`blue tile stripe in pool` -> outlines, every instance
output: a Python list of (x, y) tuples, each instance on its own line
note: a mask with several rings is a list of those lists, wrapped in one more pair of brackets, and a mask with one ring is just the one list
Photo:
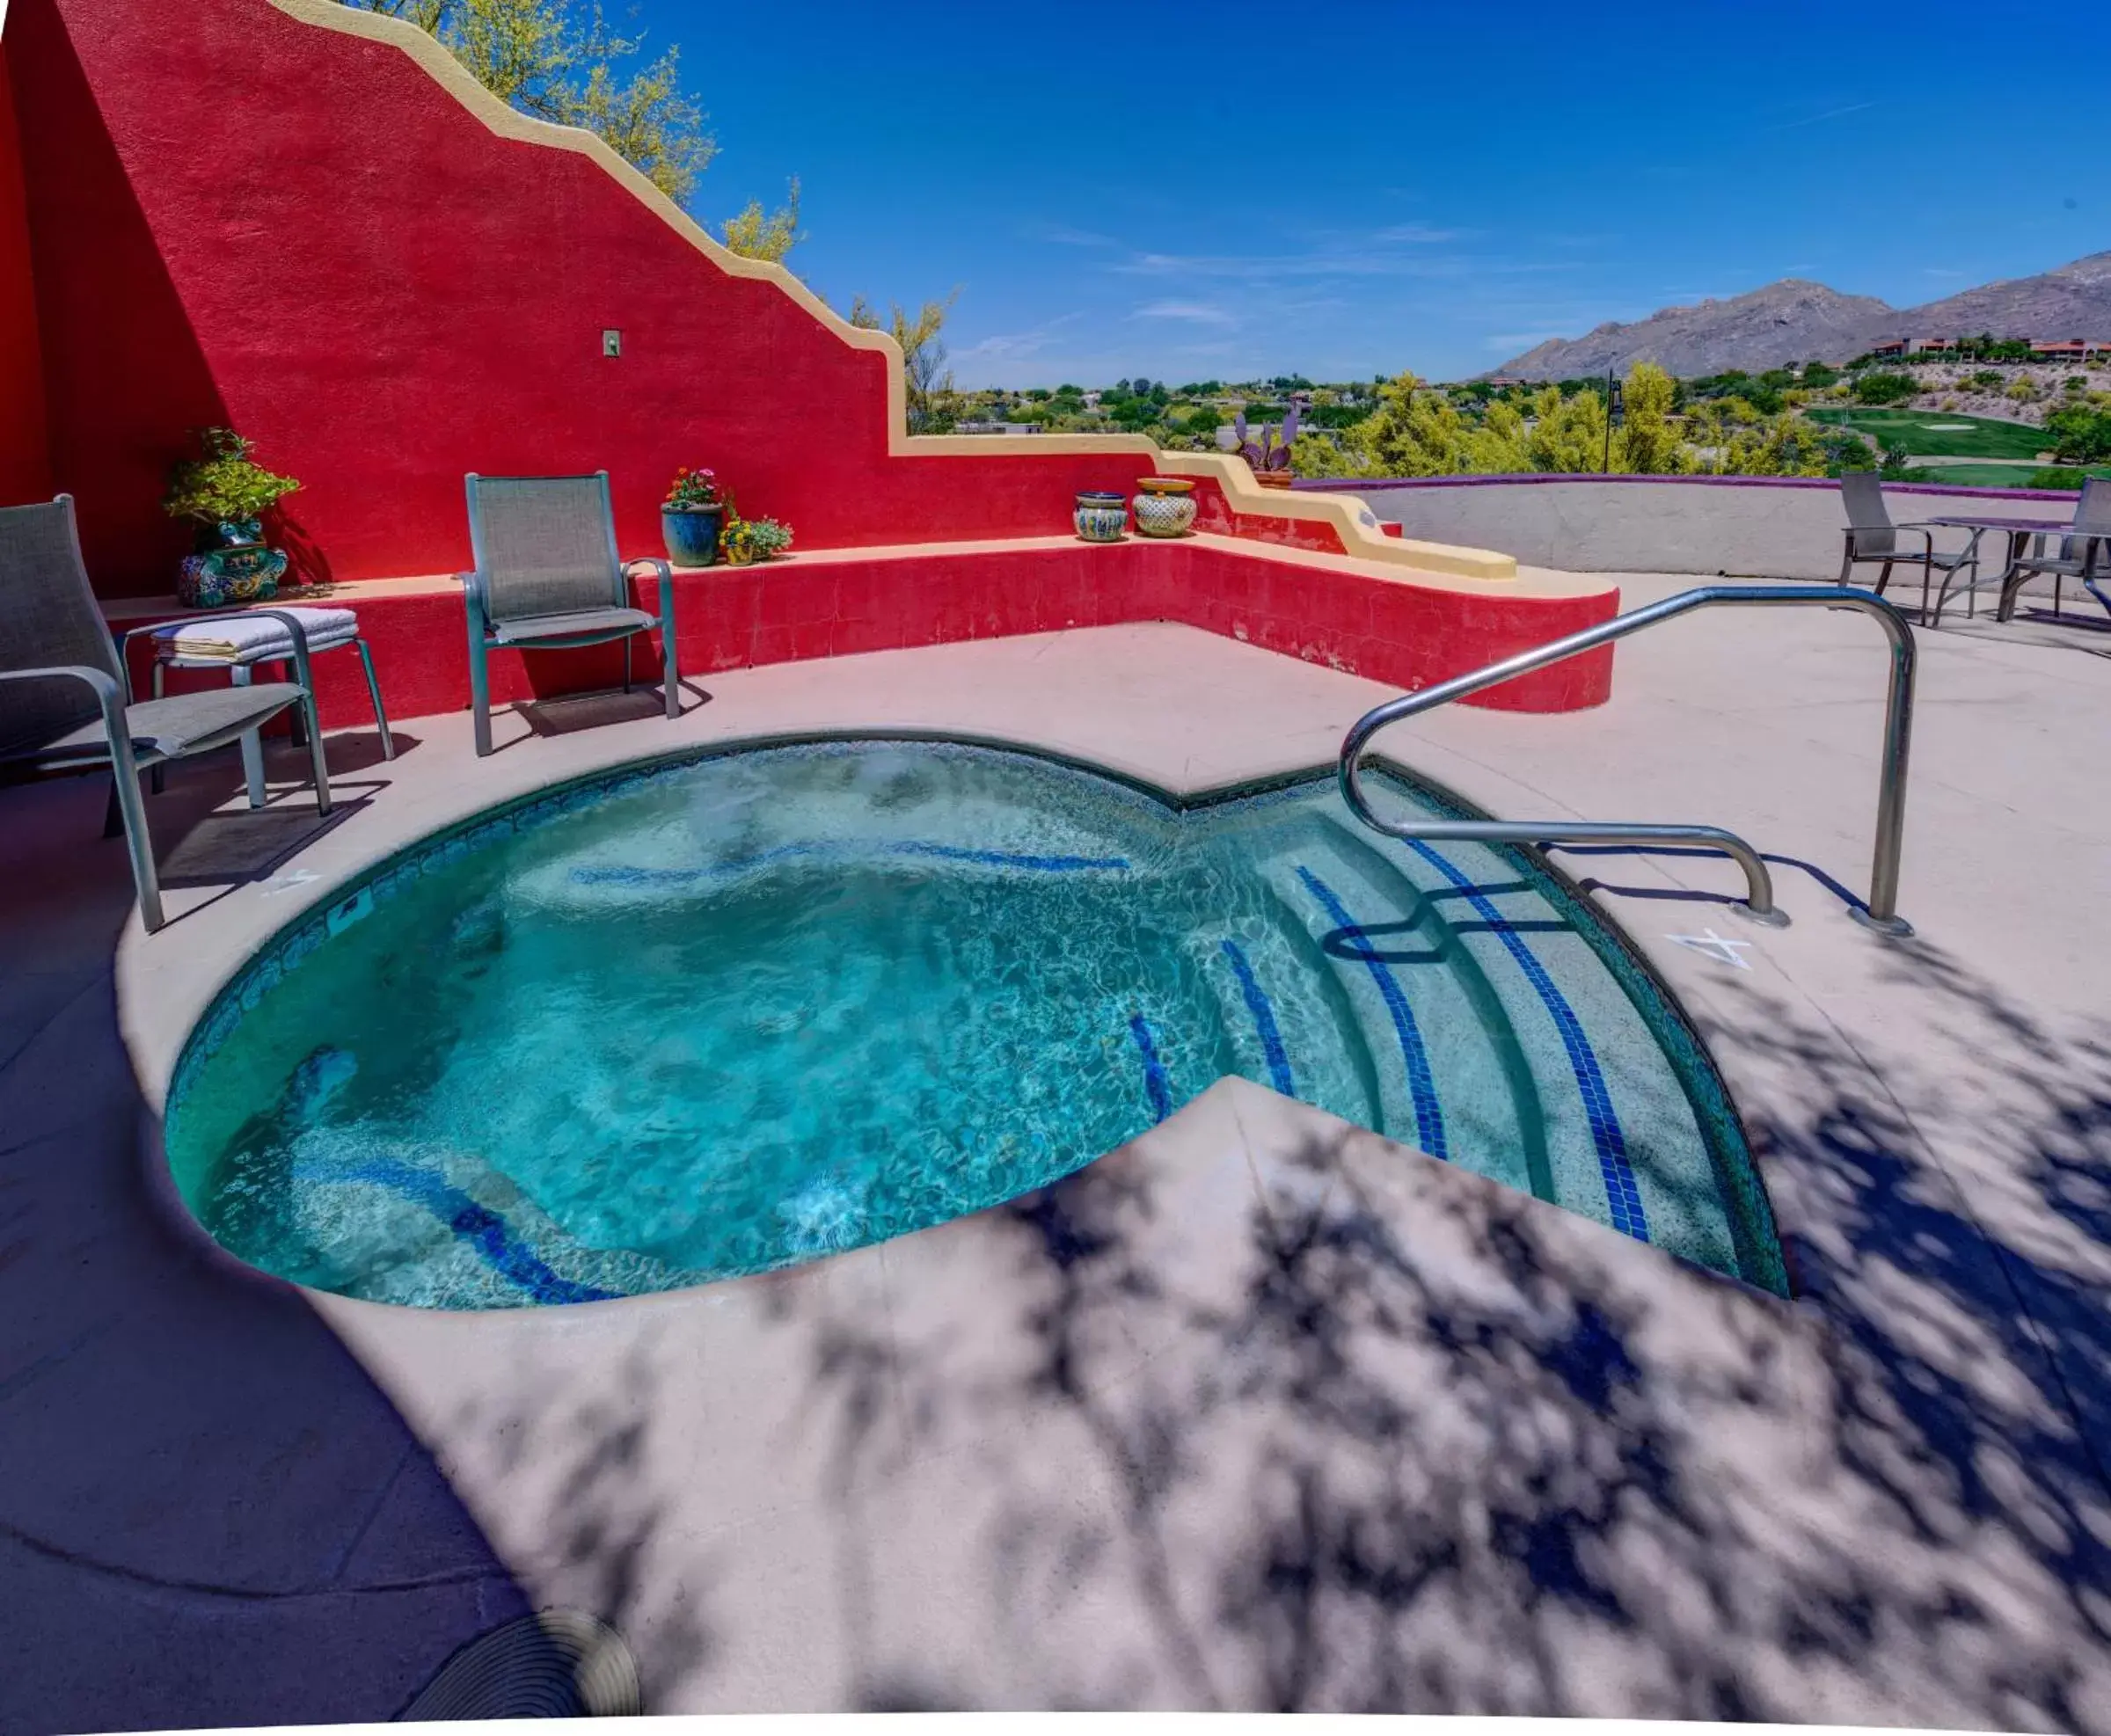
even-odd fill
[(486, 1264), (540, 1304), (562, 1304), (614, 1299), (622, 1294), (579, 1283), (554, 1272), (497, 1214), (432, 1173), (389, 1159), (374, 1159), (345, 1169), (297, 1166), (296, 1178), (310, 1182), (362, 1182), (385, 1188), (427, 1207), (483, 1258)]
[(581, 885), (674, 886), (734, 876), (779, 860), (796, 857), (849, 854), (879, 854), (926, 857), (1034, 872), (1125, 872), (1131, 866), (1127, 857), (1012, 852), (912, 841), (871, 845), (851, 841), (822, 841), (786, 844), (735, 861), (692, 868), (656, 868), (618, 864), (574, 867), (570, 879)]
[(1274, 1089), (1284, 1097), (1297, 1096), (1292, 1071), (1270, 1002), (1260, 984), (1242, 948), (1229, 937), (1222, 942), (1222, 949), (1234, 973), (1264, 1050)]
[(1298, 875), (1369, 970), (1390, 1014), (1403, 1055), (1415, 1118), (1418, 1144), (1428, 1156), (1450, 1159), (1443, 1118), (1427, 1053), (1406, 996), (1389, 966), (1372, 951), (1367, 936), (1332, 890), (1306, 867), (1299, 865)]
[(1130, 1032), (1138, 1050), (1143, 1070), (1145, 1085), (1156, 1122), (1162, 1123), (1172, 1112), (1170, 1079), (1161, 1060), (1149, 1024), (1140, 1013), (1132, 1015), (1129, 1023)]
[(1578, 1084), (1606, 1189), (1612, 1226), (1642, 1242), (1650, 1240), (1647, 1221), (1620, 1126), (1603, 1072), (1578, 1018), (1542, 963), (1492, 902), (1465, 873), (1424, 842), (1407, 839), (1409, 848), (1465, 894), (1474, 911), (1486, 922), (1518, 965), (1552, 1018)]

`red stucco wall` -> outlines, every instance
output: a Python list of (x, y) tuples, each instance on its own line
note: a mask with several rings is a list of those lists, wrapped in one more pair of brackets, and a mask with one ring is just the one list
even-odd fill
[(49, 496), (53, 486), (47, 430), (33, 284), (29, 260), (29, 237), (18, 138), (4, 42), (0, 44), (0, 505), (22, 503)]
[[(157, 514), (164, 470), (193, 425), (223, 416), (259, 442), (262, 458), (305, 485), (288, 503), (291, 538), (312, 574), (348, 578), (454, 570), (467, 562), (462, 474), (609, 469), (625, 547), (654, 547), (659, 493), (678, 464), (710, 464), (734, 485), (744, 510), (785, 518), (809, 548), (1061, 531), (1077, 488), (1124, 486), (1144, 467), (1135, 455), (887, 457), (886, 356), (851, 347), (771, 282), (728, 276), (588, 157), (496, 136), (398, 48), (294, 21), (259, 0), (195, 0), (174, 9), (128, 0), (16, 0), (9, 27), (21, 99), (61, 479), (78, 494), (91, 572), (105, 595), (163, 592), (182, 540)], [(603, 329), (623, 332), (622, 359), (603, 358)]]
[[(1465, 673), (1530, 646), (1606, 620), (1618, 609), (1618, 590), (1567, 598), (1471, 596), (1301, 562), (1256, 545), (1135, 539), (1115, 545), (1072, 543), (973, 552), (942, 548), (902, 557), (803, 556), (754, 566), (677, 573), (676, 612), (681, 667), (693, 687), (726, 669), (1008, 635), (1155, 620), (1178, 622), (1411, 690)], [(359, 605), (391, 713), (405, 718), (462, 711), (469, 703), (464, 600), (459, 593), (373, 597)], [(492, 694), (498, 703), (608, 688), (621, 679), (622, 650), (610, 645), (574, 651), (493, 654)], [(1553, 712), (1599, 704), (1609, 696), (1614, 653), (1609, 646), (1490, 689), (1465, 702), (1494, 709)], [(362, 726), (371, 714), (356, 658), (344, 651), (316, 659), (318, 697), (327, 728)], [(658, 651), (640, 644), (634, 650), (640, 679), (657, 683)], [(171, 690), (225, 681), (225, 675), (177, 674)], [(656, 582), (638, 587), (640, 607), (657, 608)], [(145, 678), (144, 639), (134, 642), (137, 677)]]

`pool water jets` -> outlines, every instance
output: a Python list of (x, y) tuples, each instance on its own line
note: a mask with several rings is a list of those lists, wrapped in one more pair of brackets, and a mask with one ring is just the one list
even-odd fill
[[(167, 1144), (179, 1187), (210, 1233), (248, 1262), (319, 1289), (423, 1307), (496, 1308), (640, 1294), (779, 1266), (905, 1233), (1017, 1197), (1136, 1137), (1224, 1075), (1237, 1074), (1720, 1270), (1780, 1289), (1780, 1265), (1764, 1200), (1712, 1069), (1651, 982), (1568, 894), (1514, 856), (1475, 846), (1397, 845), (1355, 825), (1328, 781), (1180, 810), (1115, 780), (1030, 755), (955, 744), (864, 741), (772, 747), (613, 774), (478, 820), (390, 864), (253, 960), (194, 1034), (171, 1094)], [(1421, 799), (1384, 778), (1391, 802)]]

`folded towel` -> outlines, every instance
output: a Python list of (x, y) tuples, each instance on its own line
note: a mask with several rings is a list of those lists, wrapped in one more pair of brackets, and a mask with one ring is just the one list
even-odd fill
[[(238, 663), (291, 656), (293, 635), (282, 622), (268, 616), (243, 616), (179, 622), (155, 630), (157, 654), (165, 660), (194, 660)], [(293, 605), (283, 610), (301, 622), (310, 650), (329, 649), (349, 642), (358, 632), (356, 614), (348, 609)]]

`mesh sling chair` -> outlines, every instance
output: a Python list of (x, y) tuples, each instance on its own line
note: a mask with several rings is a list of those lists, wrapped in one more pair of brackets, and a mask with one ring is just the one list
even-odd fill
[[(2018, 553), (2000, 599), (1999, 619), (2011, 618), (2021, 585), (2033, 576), (2049, 575), (2055, 579), (2054, 615), (2059, 616), (2064, 582), (2069, 577), (2076, 578), (2109, 610), (2111, 599), (2100, 587), (2100, 575), (2111, 577), (2111, 478), (2085, 477), (2070, 534), (2060, 540), (2057, 552)], [(2034, 550), (2042, 539), (2030, 538)]]
[[(1955, 574), (1969, 569), (1973, 587), (1977, 582), (1977, 551), (1982, 532), (1973, 531), (1962, 550), (1942, 551), (1934, 547), (1935, 527), (1916, 522), (1892, 522), (1878, 474), (1868, 471), (1848, 471), (1840, 476), (1841, 492), (1848, 516), (1839, 581), (1844, 586), (1852, 583), (1852, 568), (1863, 564), (1881, 563), (1874, 591), (1881, 596), (1888, 587), (1894, 565), (1920, 566), (1923, 573), (1922, 622), (1927, 623), (1933, 577), (1941, 573), (1945, 596)], [(1909, 534), (1921, 538), (1921, 548), (1902, 547), (1901, 536)]]
[(680, 713), (671, 566), (664, 559), (647, 560), (659, 575), (660, 611), (657, 615), (631, 606), (627, 570), (617, 551), (606, 470), (589, 475), (538, 478), (466, 477), (474, 571), (464, 575), (475, 748), (478, 757), (492, 753), (486, 659), (492, 649), (534, 650), (571, 648), (622, 638), (625, 650), (625, 691), (632, 687), (632, 638), (657, 627), (661, 633), (665, 715), (674, 720)]
[[(139, 776), (142, 770), (253, 737), (266, 721), (297, 704), (304, 712), (319, 814), (332, 809), (322, 739), (314, 705), (304, 633), (298, 619), (274, 609), (231, 610), (229, 616), (271, 616), (290, 631), (296, 682), (226, 688), (132, 703), (122, 649), (131, 632), (114, 643), (91, 590), (80, 551), (71, 496), (62, 494), (51, 503), (0, 509), (0, 765), (46, 771), (111, 766), (116, 815), (126, 837), (144, 928), (153, 933), (164, 921)], [(252, 785), (251, 806), (260, 806), (261, 791)]]

